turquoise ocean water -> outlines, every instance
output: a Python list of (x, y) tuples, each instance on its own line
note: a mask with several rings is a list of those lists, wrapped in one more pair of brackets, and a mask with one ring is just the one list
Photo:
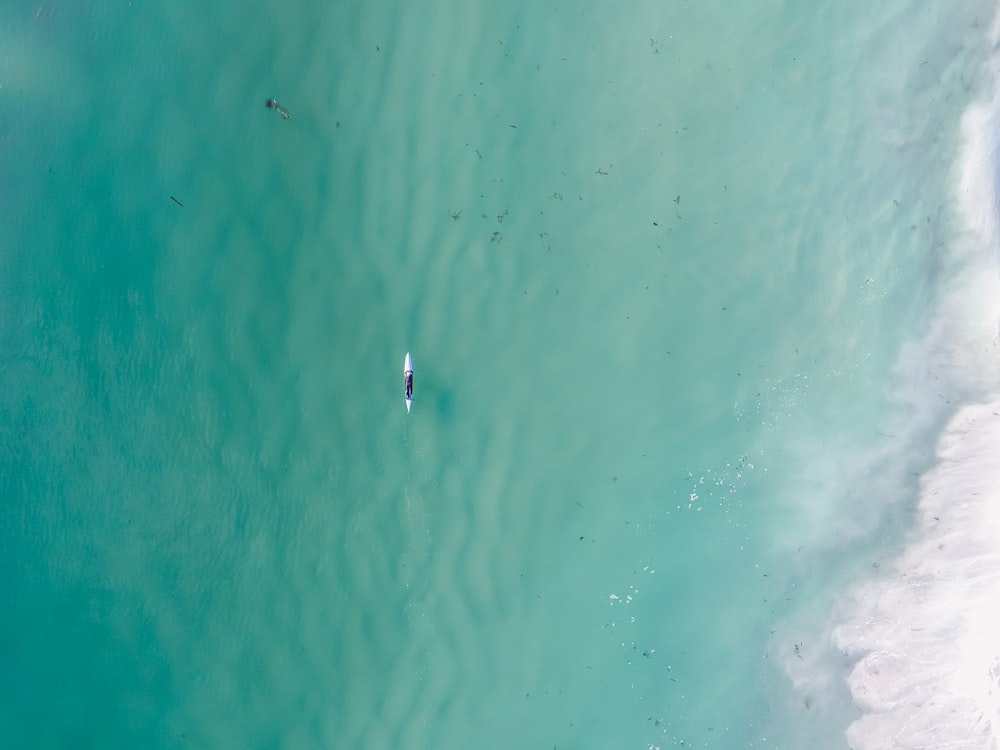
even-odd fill
[[(990, 450), (996, 443), (997, 335), (995, 1), (754, 3), (584, 2), (150, 3), (36, 0), (0, 10), (0, 692), (3, 747), (436, 748), (790, 748), (997, 747), (1000, 659), (992, 611), (999, 565)], [(402, 358), (410, 350), (416, 368), (413, 413), (402, 405)], [(292, 114), (288, 121), (263, 105), (272, 96)]]

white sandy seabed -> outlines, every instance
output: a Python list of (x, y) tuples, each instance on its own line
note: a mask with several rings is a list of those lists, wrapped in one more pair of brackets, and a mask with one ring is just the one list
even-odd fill
[[(899, 372), (927, 404), (947, 393), (961, 395), (936, 443), (933, 465), (920, 476), (916, 521), (898, 559), (880, 569), (879, 577), (856, 588), (839, 606), (828, 631), (832, 647), (852, 664), (847, 680), (852, 699), (862, 714), (847, 729), (847, 744), (856, 750), (899, 748), (960, 748), (974, 750), (1000, 747), (1000, 328), (1000, 234), (998, 230), (997, 160), (1000, 128), (1000, 83), (990, 101), (977, 103), (965, 112), (961, 127), (965, 142), (956, 167), (957, 204), (964, 227), (946, 252), (942, 286), (931, 328), (925, 339), (904, 353)], [(941, 406), (921, 408), (913, 402), (908, 417), (919, 422)], [(999, 23), (993, 30), (994, 49), (1000, 37)], [(988, 62), (996, 71), (999, 56)]]

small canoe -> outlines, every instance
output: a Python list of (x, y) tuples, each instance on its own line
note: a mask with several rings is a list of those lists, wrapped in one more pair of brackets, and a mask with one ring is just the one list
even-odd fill
[(413, 382), (413, 370), (411, 357), (409, 352), (407, 352), (404, 359), (403, 371), (404, 375), (404, 394), (406, 409), (409, 414), (412, 402)]

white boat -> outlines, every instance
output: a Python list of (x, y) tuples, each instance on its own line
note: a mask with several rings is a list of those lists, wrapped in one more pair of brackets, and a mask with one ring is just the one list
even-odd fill
[(413, 370), (411, 357), (409, 352), (407, 352), (404, 359), (403, 371), (404, 375), (404, 395), (407, 412), (410, 412), (412, 402), (413, 380)]

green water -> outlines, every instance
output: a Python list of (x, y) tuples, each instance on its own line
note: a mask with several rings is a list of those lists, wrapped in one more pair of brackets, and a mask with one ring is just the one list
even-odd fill
[[(789, 624), (862, 565), (835, 553), (880, 546), (883, 498), (844, 500), (846, 483), (893, 410), (894, 368), (901, 344), (921, 331), (936, 282), (934, 249), (948, 233), (946, 186), (962, 108), (974, 97), (990, 3), (938, 11), (900, 0), (875, 8), (866, 3), (662, 4), (443, 3), (233, 4), (47, 3), (0, 13), (2, 192), (0, 571), (6, 596), (1, 625), (0, 731), (6, 747), (583, 748), (844, 746), (843, 731), (855, 711), (833, 677), (827, 695), (800, 695), (781, 664), (805, 641)], [(408, 350), (416, 368), (413, 414), (404, 410), (400, 366)], [(270, 96), (290, 111), (289, 121), (263, 106)]]

